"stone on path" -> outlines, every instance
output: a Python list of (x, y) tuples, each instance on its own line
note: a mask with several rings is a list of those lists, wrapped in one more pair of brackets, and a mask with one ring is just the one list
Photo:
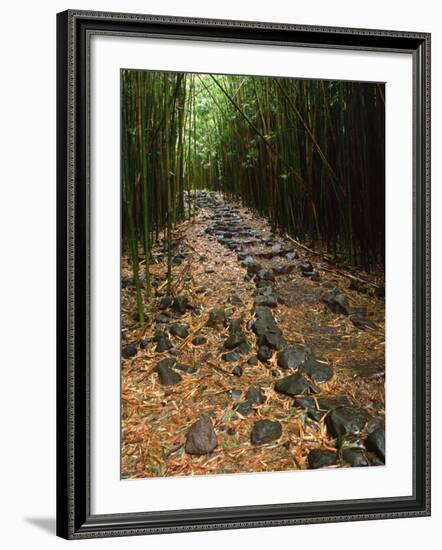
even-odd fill
[(307, 358), (308, 354), (306, 350), (301, 346), (299, 345), (294, 345), (284, 350), (279, 352), (277, 356), (277, 362), (279, 367), (285, 370), (288, 369), (296, 370), (300, 368)]
[(122, 347), (121, 353), (122, 357), (126, 359), (133, 357), (137, 354), (137, 348), (135, 344), (129, 344), (129, 345), (123, 348)]
[(196, 335), (192, 340), (192, 344), (196, 346), (199, 346), (205, 344), (207, 340), (203, 335)]
[(154, 339), (157, 343), (157, 345), (155, 351), (161, 353), (169, 350), (173, 347), (168, 337), (165, 332), (161, 331), (156, 331)]
[(308, 458), (309, 469), (317, 469), (334, 465), (337, 463), (337, 453), (333, 451), (325, 449), (314, 449), (309, 452)]
[(221, 355), (221, 359), (225, 360), (223, 361), (232, 362), (239, 361), (240, 359), (240, 355), (236, 352), (228, 352)]
[(252, 444), (261, 444), (268, 443), (272, 441), (280, 438), (282, 434), (282, 428), (280, 422), (276, 421), (271, 421), (266, 419), (257, 421), (254, 425), (251, 434), (251, 440)]
[(210, 327), (215, 328), (220, 326), (224, 324), (226, 320), (226, 315), (224, 309), (220, 308), (213, 308), (209, 313), (209, 318), (206, 324)]
[(373, 451), (380, 459), (385, 460), (385, 431), (384, 427), (379, 427), (369, 434), (366, 440), (366, 445), (368, 450)]
[(365, 425), (368, 419), (368, 415), (365, 410), (361, 408), (345, 407), (339, 407), (327, 414), (327, 426), (332, 436), (339, 438), (349, 434), (359, 434)]
[(159, 380), (161, 384), (166, 386), (175, 384), (182, 380), (181, 376), (171, 368), (175, 363), (175, 359), (167, 358), (160, 361), (157, 365), (155, 369), (159, 376)]
[(188, 326), (183, 324), (181, 324), (175, 323), (171, 325), (169, 331), (170, 329), (171, 334), (178, 337), (182, 339), (187, 338), (189, 334), (188, 330)]
[(189, 454), (202, 455), (211, 453), (217, 447), (217, 437), (209, 417), (204, 414), (200, 419), (191, 426), (186, 436), (185, 451)]
[(334, 313), (338, 313), (346, 315), (350, 315), (351, 309), (346, 296), (339, 292), (337, 288), (333, 288), (322, 296), (322, 301), (327, 305), (328, 309)]
[(261, 404), (265, 402), (266, 398), (260, 387), (254, 387), (252, 386), (247, 390), (246, 395), (246, 400), (251, 403), (257, 404)]
[(318, 384), (324, 383), (329, 380), (333, 377), (333, 370), (331, 366), (327, 363), (322, 362), (317, 360), (313, 358), (309, 358), (302, 367), (302, 373), (306, 374), (312, 381)]
[(363, 450), (356, 448), (347, 448), (342, 451), (341, 455), (343, 460), (348, 464), (353, 467), (365, 467), (369, 465), (367, 458)]
[(311, 384), (300, 374), (293, 374), (291, 375), (279, 380), (275, 384), (275, 391), (276, 391), (285, 395), (292, 396), (300, 395), (308, 393), (311, 389)]
[(184, 296), (177, 296), (173, 301), (173, 307), (172, 305), (174, 312), (178, 315), (182, 315), (186, 312), (188, 305), (188, 298)]

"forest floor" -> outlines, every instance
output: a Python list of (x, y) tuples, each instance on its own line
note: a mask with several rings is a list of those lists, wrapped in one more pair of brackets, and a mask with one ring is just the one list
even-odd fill
[(195, 218), (184, 222), (173, 230), (174, 239), (171, 298), (166, 295), (167, 254), (157, 245), (151, 265), (152, 297), (145, 301), (146, 322), (143, 329), (137, 318), (136, 294), (127, 258), (122, 258), (122, 368), (121, 373), (122, 423), (121, 478), (133, 478), (289, 470), (306, 468), (375, 465), (383, 464), (385, 358), (383, 272), (370, 274), (335, 264), (331, 258), (287, 237), (273, 234), (267, 221), (241, 205), (225, 202), (219, 194), (199, 192), (196, 197), (197, 211)]

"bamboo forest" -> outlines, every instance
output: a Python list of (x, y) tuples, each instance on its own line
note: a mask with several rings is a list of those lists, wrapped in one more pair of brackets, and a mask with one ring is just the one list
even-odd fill
[(385, 88), (383, 83), (121, 70), (121, 475), (123, 479), (293, 470), (379, 466), (385, 463)]

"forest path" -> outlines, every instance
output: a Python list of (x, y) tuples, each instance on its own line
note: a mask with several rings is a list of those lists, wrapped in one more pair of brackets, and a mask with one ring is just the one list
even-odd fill
[[(165, 255), (158, 248), (151, 270), (156, 297), (146, 302), (147, 325), (142, 330), (136, 319), (135, 292), (123, 259), (122, 321), (123, 329), (122, 391), (122, 475), (126, 478), (217, 473), (289, 470), (330, 464), (349, 465), (378, 464), (381, 453), (360, 441), (344, 442), (338, 430), (348, 431), (345, 436), (366, 435), (382, 426), (384, 413), (384, 303), (361, 285), (348, 286), (352, 280), (316, 255), (311, 255), (288, 239), (272, 234), (267, 221), (239, 205), (227, 203), (218, 194), (197, 192), (198, 213), (194, 221), (183, 222), (174, 232), (173, 296), (165, 296)], [(370, 289), (380, 282), (364, 274)], [(360, 420), (360, 407), (367, 416)]]

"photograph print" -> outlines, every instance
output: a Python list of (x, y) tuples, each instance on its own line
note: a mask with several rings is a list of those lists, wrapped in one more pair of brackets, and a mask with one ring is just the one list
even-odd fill
[(148, 71), (121, 69), (121, 479), (325, 469), (380, 466), (385, 465), (385, 234), (385, 83)]

